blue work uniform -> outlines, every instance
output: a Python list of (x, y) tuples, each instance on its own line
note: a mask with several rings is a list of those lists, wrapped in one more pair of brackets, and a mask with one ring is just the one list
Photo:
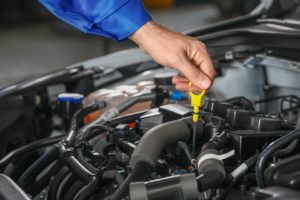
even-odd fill
[(121, 41), (126, 39), (146, 23), (151, 20), (151, 17), (140, 0), (39, 0), (44, 6), (56, 16), (62, 20), (86, 33), (90, 33), (99, 35), (114, 39), (114, 40)]

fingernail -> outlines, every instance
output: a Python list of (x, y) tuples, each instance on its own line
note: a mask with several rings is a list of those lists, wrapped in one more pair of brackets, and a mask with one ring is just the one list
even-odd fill
[(205, 89), (206, 89), (210, 87), (211, 81), (209, 79), (205, 79), (200, 83), (204, 90)]

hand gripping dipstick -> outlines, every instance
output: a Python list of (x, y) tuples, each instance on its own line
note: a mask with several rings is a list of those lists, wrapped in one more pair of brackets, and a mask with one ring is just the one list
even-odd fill
[[(193, 132), (192, 150), (192, 155), (195, 156), (196, 144), (196, 140), (197, 126), (199, 119), (199, 115), (200, 109), (203, 103), (203, 100), (205, 96), (207, 91), (203, 89), (201, 93), (198, 93), (190, 92), (191, 105), (193, 108), (193, 112), (192, 119), (194, 123)], [(192, 86), (192, 82), (190, 82), (189, 85), (190, 88)]]

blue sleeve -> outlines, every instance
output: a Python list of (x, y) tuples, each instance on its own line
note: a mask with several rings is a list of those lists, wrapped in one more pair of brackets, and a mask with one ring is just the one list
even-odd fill
[(126, 39), (146, 23), (151, 20), (151, 17), (144, 7), (143, 3), (139, 0), (39, 0), (44, 6), (56, 16), (62, 20), (86, 33), (90, 33), (99, 35), (114, 39), (114, 40), (121, 41)]

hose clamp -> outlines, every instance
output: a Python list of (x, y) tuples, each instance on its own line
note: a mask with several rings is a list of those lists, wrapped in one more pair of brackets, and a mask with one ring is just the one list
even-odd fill
[(222, 161), (234, 155), (235, 154), (235, 150), (232, 150), (224, 154), (219, 155), (215, 154), (207, 154), (201, 157), (198, 161), (198, 168), (200, 167), (202, 163), (209, 159), (213, 159), (217, 160)]

